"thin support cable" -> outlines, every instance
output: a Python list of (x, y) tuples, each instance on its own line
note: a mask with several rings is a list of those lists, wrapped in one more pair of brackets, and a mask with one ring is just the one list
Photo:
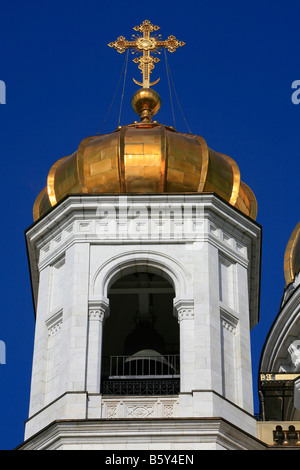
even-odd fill
[(176, 130), (176, 125), (174, 112), (172, 96), (170, 81), (169, 76), (168, 64), (167, 59), (166, 50), (164, 49), (165, 60), (167, 76), (169, 88), (170, 98), (172, 113), (173, 117), (174, 127)]
[(118, 123), (118, 127), (120, 124), (120, 122), (122, 109), (124, 94), (126, 79), (127, 72), (128, 58), (129, 48), (127, 49), (126, 60), (126, 64), (124, 76), (123, 88), (121, 100), (120, 107), (119, 118)]
[(188, 130), (190, 134), (192, 134), (191, 130), (190, 130), (185, 117), (179, 102), (175, 87), (172, 77), (172, 76), (169, 64), (166, 56), (166, 63), (169, 70), (169, 72), (171, 79), (173, 87), (177, 102), (183, 118), (187, 127)]
[(99, 130), (96, 135), (99, 135), (101, 130), (103, 127), (107, 119), (111, 109), (116, 97), (119, 87), (119, 86), (121, 82), (122, 75), (123, 75), (126, 64), (126, 56), (124, 62), (124, 63), (120, 76), (115, 92), (111, 103), (107, 113), (103, 122)]

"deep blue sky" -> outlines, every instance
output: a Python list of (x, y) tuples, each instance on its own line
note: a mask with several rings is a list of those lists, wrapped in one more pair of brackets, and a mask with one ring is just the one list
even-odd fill
[[(112, 132), (118, 125), (121, 85), (107, 122), (101, 127), (115, 92), (125, 57), (106, 46), (122, 34), (129, 39), (134, 32), (132, 28), (146, 19), (161, 27), (163, 39), (172, 34), (187, 44), (168, 58), (179, 101), (191, 132), (203, 136), (211, 148), (231, 156), (239, 165), (242, 179), (255, 193), (259, 208), (257, 220), (263, 227), (262, 281), (260, 322), (252, 331), (254, 390), (256, 395), (256, 378), (261, 350), (268, 331), (278, 311), (284, 287), (283, 258), (286, 245), (299, 217), (300, 105), (294, 105), (291, 100), (293, 81), (299, 79), (299, 2), (278, 0), (225, 1), (219, 0), (153, 1), (149, 2), (88, 0), (12, 1), (1, 4), (0, 27), (0, 79), (5, 81), (7, 89), (7, 104), (0, 106), (2, 222), (0, 247), (2, 267), (1, 287), (0, 339), (6, 343), (7, 363), (0, 366), (0, 449), (11, 449), (22, 442), (28, 412), (34, 332), (34, 317), (24, 232), (32, 223), (32, 207), (37, 194), (45, 185), (49, 169), (56, 160), (75, 151), (83, 138), (98, 133)], [(155, 89), (160, 93), (163, 105), (156, 119), (163, 124), (173, 125), (165, 65), (163, 59), (155, 68), (151, 79), (162, 78)], [(131, 77), (141, 80), (136, 64), (129, 60), (121, 124), (127, 124), (137, 119), (130, 106), (130, 99), (136, 88)], [(177, 130), (183, 132), (187, 130), (173, 94)]]

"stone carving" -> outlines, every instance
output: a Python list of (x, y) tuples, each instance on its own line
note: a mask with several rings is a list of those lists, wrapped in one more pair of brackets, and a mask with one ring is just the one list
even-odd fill
[(56, 324), (49, 329), (49, 336), (52, 336), (53, 335), (61, 329), (62, 321), (62, 320)]
[(152, 405), (131, 405), (127, 407), (127, 415), (128, 417), (137, 418), (144, 418), (153, 417), (154, 415), (154, 406)]
[(109, 404), (111, 405), (107, 405), (106, 410), (106, 414), (108, 419), (112, 419), (117, 417), (117, 405), (115, 404)]
[(288, 348), (288, 351), (291, 357), (292, 362), (295, 367), (295, 371), (296, 370), (299, 368), (300, 364), (300, 340), (296, 340), (292, 342)]
[(133, 418), (137, 419), (142, 418), (173, 418), (178, 416), (178, 398), (171, 399), (169, 398), (165, 399), (161, 397), (156, 397), (156, 399), (151, 398), (151, 399), (145, 397), (140, 400), (128, 398), (121, 398), (118, 400), (104, 398), (102, 403), (103, 417), (108, 419), (121, 418)]
[(164, 404), (163, 407), (163, 416), (166, 418), (170, 418), (174, 417), (174, 405), (172, 404)]
[(102, 322), (104, 318), (105, 313), (104, 311), (99, 309), (95, 309), (91, 308), (90, 310), (89, 308), (89, 319), (92, 320), (98, 320)]
[(222, 327), (234, 335), (236, 334), (237, 327), (238, 323), (238, 319), (228, 312), (222, 309), (221, 310), (221, 323)]
[(174, 313), (175, 317), (177, 314), (178, 322), (180, 322), (183, 320), (190, 320), (194, 319), (194, 301), (189, 299), (179, 299), (174, 305)]
[(178, 320), (179, 322), (186, 319), (193, 319), (194, 317), (194, 309), (192, 308), (181, 308), (178, 312)]
[(48, 335), (51, 336), (52, 336), (60, 330), (62, 325), (63, 317), (63, 311), (61, 310), (52, 315), (46, 322), (46, 325), (48, 329)]
[(234, 335), (236, 331), (236, 326), (231, 323), (229, 323), (229, 322), (225, 320), (227, 319), (222, 318), (222, 326)]
[(88, 309), (89, 316), (89, 320), (92, 321), (98, 321), (103, 322), (109, 315), (109, 305), (108, 300), (97, 300), (95, 301), (90, 301), (89, 304), (89, 311)]

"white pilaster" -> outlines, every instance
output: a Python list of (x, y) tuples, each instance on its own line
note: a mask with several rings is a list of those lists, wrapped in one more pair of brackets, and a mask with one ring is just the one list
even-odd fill
[(87, 389), (89, 393), (100, 393), (101, 387), (101, 369), (102, 347), (103, 326), (105, 319), (105, 315), (108, 310), (108, 298), (106, 301), (90, 302), (89, 307), (89, 316), (88, 339), (88, 350), (87, 373)]
[(194, 323), (194, 304), (192, 300), (188, 300), (180, 299), (174, 306), (177, 312), (179, 325), (180, 325), (180, 389), (181, 393), (190, 392), (195, 389), (195, 349), (194, 330), (195, 332)]
[(46, 383), (47, 361), (48, 331), (47, 332), (46, 322), (48, 310), (49, 300), (50, 267), (48, 266), (40, 271), (40, 286), (38, 302), (36, 314), (35, 337), (33, 359), (31, 385), (31, 394), (29, 416), (33, 415), (45, 405), (45, 387)]
[(87, 351), (88, 310), (88, 294), (89, 272), (89, 243), (76, 243), (66, 250), (66, 268), (65, 273), (66, 277), (64, 310), (66, 321), (68, 318), (68, 345), (65, 351), (68, 363), (68, 371), (66, 387), (67, 391), (82, 391), (86, 390), (86, 373)]

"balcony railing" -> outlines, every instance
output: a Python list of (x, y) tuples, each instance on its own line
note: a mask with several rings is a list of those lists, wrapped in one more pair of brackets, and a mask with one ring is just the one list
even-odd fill
[(117, 380), (114, 379), (110, 380), (103, 380), (101, 387), (101, 393), (104, 395), (127, 395), (131, 396), (156, 395), (178, 395), (180, 391), (180, 379), (175, 378), (169, 379), (164, 379), (160, 378), (155, 380), (147, 379), (141, 379), (127, 380), (129, 379)]
[(101, 390), (102, 394), (113, 395), (171, 395), (178, 394), (180, 389), (180, 355), (166, 355), (162, 356), (158, 354), (147, 354), (147, 350), (138, 353), (132, 356), (112, 356), (103, 358), (103, 368)]
[(164, 356), (140, 352), (138, 354), (130, 356), (112, 356), (104, 358), (104, 375), (110, 379), (144, 378), (179, 378), (180, 374), (180, 355), (166, 355)]

